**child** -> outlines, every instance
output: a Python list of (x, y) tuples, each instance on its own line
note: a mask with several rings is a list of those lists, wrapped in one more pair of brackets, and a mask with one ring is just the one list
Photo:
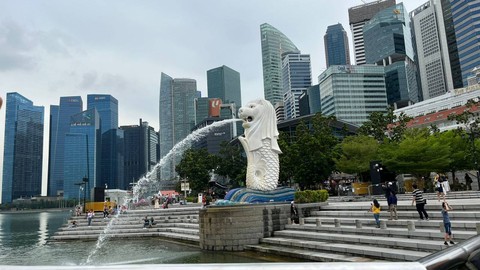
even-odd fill
[(380, 212), (380, 205), (376, 199), (374, 199), (372, 205), (371, 203), (371, 207), (370, 212), (374, 212), (373, 213), (375, 219), (377, 229), (378, 228), (380, 228), (380, 222), (379, 218)]
[(448, 211), (452, 210), (454, 209), (450, 207), (447, 202), (443, 202), (442, 205), (442, 211), (441, 211), (443, 218), (443, 223), (445, 228), (445, 232), (444, 241), (445, 239), (444, 245), (446, 245), (448, 246), (447, 240), (449, 240), (450, 244), (454, 244), (452, 237), (451, 228), (451, 223), (449, 218)]

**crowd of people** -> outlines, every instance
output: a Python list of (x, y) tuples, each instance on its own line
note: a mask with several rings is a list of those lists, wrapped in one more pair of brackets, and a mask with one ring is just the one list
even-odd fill
[[(433, 178), (433, 183), (437, 196), (437, 201), (442, 203), (439, 206), (439, 211), (441, 211), (445, 231), (444, 240), (444, 245), (454, 244), (452, 236), (451, 224), (448, 212), (454, 209), (446, 202), (446, 195), (450, 188), (448, 184), (448, 180), (446, 176), (442, 174), (438, 174)], [(413, 189), (411, 205), (416, 207), (419, 216), (419, 220), (429, 220), (429, 216), (425, 208), (427, 201), (423, 195), (423, 191), (419, 189), (418, 185), (415, 183), (411, 185)], [(391, 181), (385, 185), (383, 185), (385, 192), (385, 197), (387, 202), (389, 215), (389, 220), (398, 220), (397, 209), (397, 193)], [(377, 199), (373, 199), (369, 211), (373, 213), (377, 229), (380, 228), (380, 220), (381, 206)]]

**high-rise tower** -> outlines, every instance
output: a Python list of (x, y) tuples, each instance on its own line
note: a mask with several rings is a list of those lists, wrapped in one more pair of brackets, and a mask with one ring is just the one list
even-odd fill
[(445, 94), (448, 91), (454, 89), (452, 75), (447, 38), (445, 28), (445, 22), (441, 2), (440, 0), (430, 0), (411, 12), (410, 15), (414, 40), (414, 47), (416, 54), (416, 60), (417, 68), (419, 72), (422, 92), (422, 99), (425, 100)]
[(240, 73), (224, 65), (207, 71), (208, 98), (220, 98), (223, 103), (235, 103), (238, 109), (241, 107), (241, 94), (240, 77)]
[(70, 117), (81, 112), (83, 104), (81, 96), (71, 96), (67, 97), (60, 97), (60, 101), (59, 105), (50, 105), (50, 122), (49, 155), (48, 187), (48, 196), (57, 196), (63, 193), (63, 184), (64, 179), (63, 175), (64, 171), (64, 163), (65, 159), (64, 155), (65, 141), (65, 134), (70, 130)]
[(99, 114), (101, 121), (101, 134), (111, 129), (118, 129), (118, 100), (112, 96), (107, 94), (91, 94), (87, 96), (87, 110), (95, 108)]
[(346, 32), (343, 27), (340, 23), (328, 26), (326, 33), (324, 36), (324, 44), (325, 48), (326, 64), (328, 68), (331, 65), (350, 65), (350, 59), (348, 39)]
[[(160, 156), (162, 157), (168, 154), (175, 144), (182, 140), (191, 133), (191, 131), (195, 124), (195, 119), (194, 102), (197, 95), (197, 90), (196, 81), (192, 79), (175, 79), (163, 73), (161, 74), (160, 95), (159, 136), (160, 148)], [(169, 178), (174, 177), (173, 164), (165, 173), (162, 177)]]
[(306, 54), (292, 53), (285, 53), (283, 56), (282, 66), (283, 80), (283, 98), (285, 119), (292, 119), (300, 116), (299, 97), (305, 90), (311, 86), (311, 66), (310, 55)]
[(264, 96), (266, 100), (270, 101), (272, 105), (283, 100), (282, 69), (282, 54), (287, 52), (300, 53), (296, 46), (281, 32), (272, 26), (266, 23), (265, 23), (260, 26), (261, 38), (262, 58), (264, 89)]
[(351, 27), (355, 59), (355, 65), (361, 65), (365, 64), (365, 51), (364, 42), (363, 27), (367, 21), (369, 21), (373, 16), (379, 12), (384, 9), (395, 5), (397, 1), (393, 0), (380, 0), (353, 7), (348, 9), (349, 17), (349, 23)]
[(416, 67), (414, 61), (414, 54), (411, 37), (410, 22), (409, 17), (402, 3), (396, 5), (383, 10), (378, 13), (364, 25), (365, 49), (365, 60), (367, 64), (373, 64), (380, 65), (385, 67), (385, 78), (387, 93), (388, 104), (397, 108), (405, 107), (412, 103), (418, 102), (419, 98), (418, 87), (416, 76)]
[(478, 9), (480, 5), (480, 0), (450, 0), (453, 20), (457, 44), (459, 59), (461, 70), (463, 85), (467, 85), (467, 78), (473, 75), (472, 71), (477, 67), (480, 67), (480, 38), (479, 40), (480, 32), (479, 13)]
[(41, 195), (42, 175), (43, 145), (44, 117), (44, 106), (34, 106), (33, 102), (18, 93), (14, 92), (12, 93), (7, 93), (6, 102), (5, 130), (4, 145), (3, 175), (2, 192), (2, 203), (10, 203), (16, 198), (36, 196)]

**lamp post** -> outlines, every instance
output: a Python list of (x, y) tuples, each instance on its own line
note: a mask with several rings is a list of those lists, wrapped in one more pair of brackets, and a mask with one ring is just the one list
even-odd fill
[(479, 134), (479, 128), (478, 123), (474, 120), (465, 125), (465, 129), (466, 133), (470, 136), (469, 137), (471, 144), (471, 151), (473, 159), (474, 164), (474, 168), (476, 172), (477, 181), (479, 190), (480, 190), (480, 169), (478, 165), (477, 150), (476, 152), (475, 139), (478, 132)]
[(82, 189), (84, 189), (82, 185), (84, 184), (82, 183), (83, 184), (79, 186), (78, 201), (78, 205), (81, 205), (80, 196), (80, 192), (84, 190)]

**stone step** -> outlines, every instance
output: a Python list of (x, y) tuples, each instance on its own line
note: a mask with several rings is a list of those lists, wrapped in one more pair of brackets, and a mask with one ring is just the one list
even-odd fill
[[(394, 220), (388, 220), (380, 215), (380, 220), (384, 220), (388, 228), (392, 227), (397, 228), (402, 228), (406, 230), (408, 227), (408, 222), (413, 221), (415, 225), (415, 228), (428, 228), (432, 230), (439, 231), (442, 226), (443, 228), (443, 221), (438, 219), (436, 220), (432, 219), (428, 220), (402, 219)], [(346, 225), (355, 225), (357, 219), (361, 222), (363, 226), (372, 226), (376, 225), (375, 220), (371, 217), (360, 217), (356, 218), (344, 217), (308, 217), (304, 219), (305, 224), (316, 224), (317, 219), (321, 219), (320, 220), (322, 224), (334, 224), (335, 219), (339, 220), (341, 226)], [(451, 220), (452, 228), (453, 233), (464, 231), (469, 231), (476, 232), (477, 226), (480, 221), (474, 220)]]
[(327, 242), (358, 244), (389, 248), (399, 248), (409, 250), (435, 252), (446, 248), (442, 241), (438, 241), (422, 239), (422, 240), (388, 236), (378, 236), (375, 231), (370, 235), (353, 235), (333, 233), (331, 232), (327, 233), (307, 231), (289, 230), (285, 230), (274, 232), (274, 237), (278, 236), (285, 238), (302, 239), (317, 240)]
[(177, 228), (160, 228), (156, 230), (159, 232), (167, 232), (180, 234), (189, 235), (199, 235), (199, 231), (197, 227), (197, 229)]
[(157, 235), (158, 236), (162, 238), (183, 242), (189, 243), (197, 245), (199, 244), (200, 240), (198, 235), (185, 234), (169, 232), (158, 232)]
[(320, 241), (313, 241), (302, 239), (297, 239), (277, 237), (273, 237), (269, 238), (260, 239), (262, 244), (276, 245), (298, 248), (302, 248), (320, 251), (321, 252), (332, 252), (342, 254), (351, 254), (355, 256), (364, 256), (368, 258), (389, 260), (394, 261), (415, 261), (426, 256), (431, 254), (430, 252), (406, 250), (394, 248), (388, 248), (373, 246), (358, 244), (335, 243)]
[[(370, 236), (374, 234), (379, 236), (394, 237), (401, 237), (413, 239), (417, 239), (417, 241), (422, 241), (425, 239), (439, 241), (443, 241), (444, 237), (444, 234), (438, 230), (415, 229), (415, 231), (409, 231), (404, 228), (395, 228), (387, 227), (387, 229), (378, 229), (373, 224), (370, 226), (364, 226), (361, 228), (357, 228), (354, 226), (343, 225), (342, 227), (335, 227), (332, 225), (326, 225), (324, 224), (320, 227), (310, 224), (303, 225), (286, 225), (285, 230), (293, 230), (306, 231), (339, 233), (347, 235), (366, 235)], [(457, 240), (465, 240), (477, 235), (477, 233), (472, 231), (453, 231), (453, 237)]]
[[(321, 217), (355, 217), (362, 218), (371, 217), (373, 220), (373, 214), (369, 212), (365, 211), (312, 211), (310, 216)], [(461, 212), (449, 212), (449, 216), (452, 221), (457, 220), (480, 220), (480, 211), (463, 211)], [(404, 219), (408, 218), (414, 220), (419, 218), (418, 212), (408, 211), (398, 211), (397, 213), (398, 217)], [(430, 219), (444, 220), (440, 211), (430, 212), (427, 211)], [(379, 214), (384, 217), (389, 217), (389, 212), (383, 211)]]
[(266, 245), (262, 244), (260, 245), (249, 245), (245, 246), (245, 250), (257, 252), (261, 252), (265, 253), (291, 257), (313, 261), (328, 262), (368, 262), (379, 261), (373, 259), (362, 257), (358, 257), (354, 256), (335, 253), (331, 253), (314, 251), (306, 249), (291, 248), (283, 246)]
[[(366, 203), (362, 205), (343, 205), (334, 203), (320, 207), (321, 211), (367, 211), (370, 209), (370, 204)], [(480, 212), (480, 202), (475, 204), (451, 205), (455, 209), (451, 213), (457, 212), (468, 211), (476, 211)], [(416, 212), (416, 208), (410, 204), (397, 205), (397, 211)], [(441, 205), (439, 202), (435, 202), (435, 204), (428, 203), (425, 208), (428, 212), (441, 211)], [(381, 205), (385, 212), (388, 208), (386, 201), (379, 201)]]

